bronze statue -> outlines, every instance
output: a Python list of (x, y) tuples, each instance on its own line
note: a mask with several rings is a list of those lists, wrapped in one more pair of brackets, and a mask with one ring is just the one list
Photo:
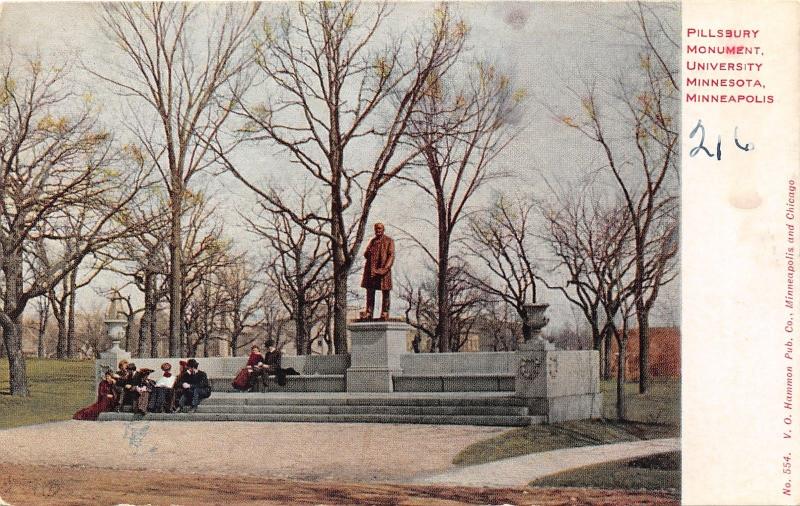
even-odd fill
[(380, 319), (385, 320), (389, 319), (390, 301), (390, 292), (392, 285), (391, 268), (394, 262), (394, 241), (384, 234), (385, 228), (382, 223), (376, 223), (374, 227), (375, 235), (370, 241), (366, 248), (364, 255), (365, 259), (365, 264), (362, 278), (361, 287), (367, 289), (366, 309), (360, 313), (361, 319), (372, 319), (375, 305), (375, 290), (381, 290), (382, 294)]

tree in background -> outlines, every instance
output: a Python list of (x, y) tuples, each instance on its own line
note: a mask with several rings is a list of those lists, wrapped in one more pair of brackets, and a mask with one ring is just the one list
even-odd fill
[(408, 134), (410, 144), (421, 153), (409, 164), (424, 171), (423, 175), (413, 172), (400, 176), (403, 180), (412, 182), (432, 200), (436, 215), (435, 221), (437, 242), (436, 254), (430, 255), (437, 269), (437, 306), (438, 312), (436, 332), (440, 352), (450, 350), (451, 333), (449, 313), (448, 272), (457, 226), (469, 210), (469, 203), (484, 184), (503, 175), (492, 163), (513, 138), (513, 127), (523, 94), (513, 89), (511, 79), (488, 63), (480, 62), (465, 76), (430, 74), (416, 111), (412, 114)]
[[(81, 95), (68, 81), (69, 64), (60, 63), (54, 67), (38, 59), (16, 59), (11, 53), (5, 53), (0, 78), (0, 226), (0, 300), (0, 325), (8, 354), (11, 395), (28, 396), (25, 361), (22, 352), (22, 315), (31, 300), (45, 295), (79, 266), (86, 256), (120, 237), (128, 235), (138, 225), (119, 226), (113, 219), (138, 191), (145, 173), (139, 170), (118, 170), (125, 162), (112, 150), (112, 135), (97, 124), (95, 108), (90, 97)], [(73, 245), (58, 260), (41, 269), (40, 251), (67, 243)], [(80, 228), (58, 226), (74, 215), (83, 215)]]
[(170, 215), (169, 263), (169, 354), (176, 357), (183, 341), (184, 273), (182, 221), (188, 210), (185, 200), (190, 192), (191, 181), (199, 173), (214, 165), (216, 156), (200, 138), (214, 136), (230, 116), (229, 104), (235, 103), (252, 81), (246, 70), (252, 61), (251, 26), (259, 9), (259, 4), (232, 3), (220, 4), (154, 3), (102, 3), (102, 20), (107, 36), (127, 59), (128, 66), (120, 68), (116, 74), (93, 70), (95, 75), (112, 85), (119, 95), (128, 99), (131, 115), (125, 124), (146, 157), (158, 169), (167, 192)]
[[(262, 212), (259, 220), (248, 220), (250, 228), (265, 244), (272, 253), (263, 264), (266, 280), (274, 289), (278, 298), (294, 323), (294, 338), (297, 355), (311, 354), (311, 333), (324, 310), (326, 301), (330, 302), (333, 296), (330, 244), (324, 236), (308, 232), (314, 226), (307, 223), (303, 226), (297, 224), (288, 213), (272, 212), (267, 205), (262, 202)], [(304, 192), (298, 196), (297, 208), (303, 216), (317, 213), (307, 208), (308, 192)]]
[[(287, 153), (293, 164), (320, 186), (320, 214), (304, 215), (283, 198), (284, 188), (276, 184), (270, 189), (259, 188), (240, 172), (231, 158), (225, 156), (227, 168), (276, 212), (285, 213), (310, 233), (322, 236), (330, 245), (332, 255), (334, 300), (333, 337), (336, 353), (347, 353), (347, 313), (348, 277), (358, 257), (372, 207), (381, 190), (402, 171), (419, 150), (405, 148), (401, 143), (414, 113), (431, 80), (446, 74), (462, 49), (466, 34), (465, 26), (451, 14), (446, 4), (437, 7), (428, 32), (384, 44), (376, 40), (383, 35), (390, 11), (387, 4), (360, 4), (356, 2), (321, 2), (312, 4), (299, 3), (281, 14), (276, 24), (266, 19), (256, 61), (270, 88), (268, 101), (236, 104), (242, 109), (247, 138), (265, 142)], [(209, 139), (219, 155), (223, 153), (221, 135)]]
[(537, 303), (537, 277), (532, 233), (529, 229), (532, 225), (532, 214), (535, 204), (522, 199), (515, 200), (500, 195), (492, 205), (483, 211), (470, 217), (469, 225), (471, 233), (466, 245), (471, 257), (477, 260), (491, 276), (485, 277), (476, 276), (474, 282), (493, 297), (502, 300), (514, 310), (522, 323), (522, 333), (525, 340), (531, 339), (531, 331), (525, 308), (526, 303)]
[[(628, 71), (617, 79), (613, 93), (603, 94), (592, 87), (580, 97), (581, 111), (575, 115), (559, 115), (561, 122), (595, 143), (605, 162), (605, 171), (621, 196), (631, 225), (631, 240), (635, 246), (634, 301), (639, 337), (639, 391), (644, 394), (648, 387), (649, 316), (664, 283), (659, 280), (649, 281), (647, 275), (669, 279), (677, 247), (667, 244), (662, 252), (649, 247), (666, 233), (677, 244), (677, 235), (666, 231), (677, 229), (677, 199), (678, 165), (680, 161), (679, 128), (680, 90), (678, 86), (679, 67), (671, 63), (680, 61), (671, 54), (679, 50), (679, 43), (670, 36), (670, 31), (661, 21), (655, 8), (639, 2), (632, 12), (640, 24), (641, 46), (635, 71)], [(666, 265), (650, 270), (648, 266), (654, 260), (650, 255)]]
[(485, 317), (489, 315), (494, 302), (482, 289), (474, 284), (474, 276), (468, 272), (468, 266), (462, 261), (457, 260), (452, 262), (447, 277), (448, 310), (447, 317), (452, 333), (448, 348), (442, 351), (438, 339), (437, 329), (439, 320), (438, 301), (438, 284), (436, 272), (432, 270), (429, 277), (420, 277), (421, 281), (415, 283), (408, 278), (400, 284), (399, 296), (406, 304), (405, 321), (430, 340), (429, 352), (456, 352), (462, 350), (471, 337), (475, 337)]

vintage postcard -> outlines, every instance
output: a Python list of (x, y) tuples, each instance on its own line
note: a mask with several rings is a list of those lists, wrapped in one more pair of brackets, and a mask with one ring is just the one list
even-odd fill
[(795, 475), (794, 337), (800, 62), (800, 4), (791, 1), (581, 2), (326, 2), (0, 3), (0, 505), (368, 504), (373, 505), (673, 505), (799, 504)]

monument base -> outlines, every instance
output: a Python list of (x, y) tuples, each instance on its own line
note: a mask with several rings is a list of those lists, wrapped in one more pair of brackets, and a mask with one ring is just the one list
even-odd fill
[(372, 320), (354, 322), (348, 326), (351, 339), (351, 366), (347, 369), (346, 376), (347, 392), (393, 392), (393, 385), (392, 376), (402, 373), (400, 365), (400, 356), (406, 353), (406, 338), (409, 326), (406, 322), (393, 320)]
[(377, 368), (366, 368), (352, 367), (347, 370), (346, 377), (346, 388), (348, 392), (394, 392), (392, 376), (402, 373), (400, 369)]
[(599, 381), (599, 352), (593, 350), (587, 351), (556, 350), (551, 343), (537, 343), (529, 342), (517, 352), (519, 359), (515, 387), (516, 396), (524, 400), (532, 414), (547, 416), (549, 423), (572, 420), (599, 418), (602, 413), (602, 398)]

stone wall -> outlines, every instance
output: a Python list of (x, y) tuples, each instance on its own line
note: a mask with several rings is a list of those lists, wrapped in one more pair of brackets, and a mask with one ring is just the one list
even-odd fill
[(462, 352), (460, 353), (435, 353), (405, 354), (400, 356), (400, 367), (405, 375), (458, 374), (516, 374), (518, 366), (518, 358), (516, 352)]
[[(284, 368), (293, 368), (302, 375), (325, 375), (344, 374), (350, 363), (350, 355), (307, 355), (303, 356), (283, 356), (281, 362)], [(195, 357), (199, 364), (199, 368), (207, 373), (209, 378), (233, 378), (245, 365), (248, 357)], [(188, 358), (135, 358), (130, 360), (135, 363), (138, 368), (147, 367), (157, 372), (152, 376), (157, 377), (160, 373), (160, 366), (165, 362), (171, 363), (174, 371), (179, 371), (179, 361)]]

